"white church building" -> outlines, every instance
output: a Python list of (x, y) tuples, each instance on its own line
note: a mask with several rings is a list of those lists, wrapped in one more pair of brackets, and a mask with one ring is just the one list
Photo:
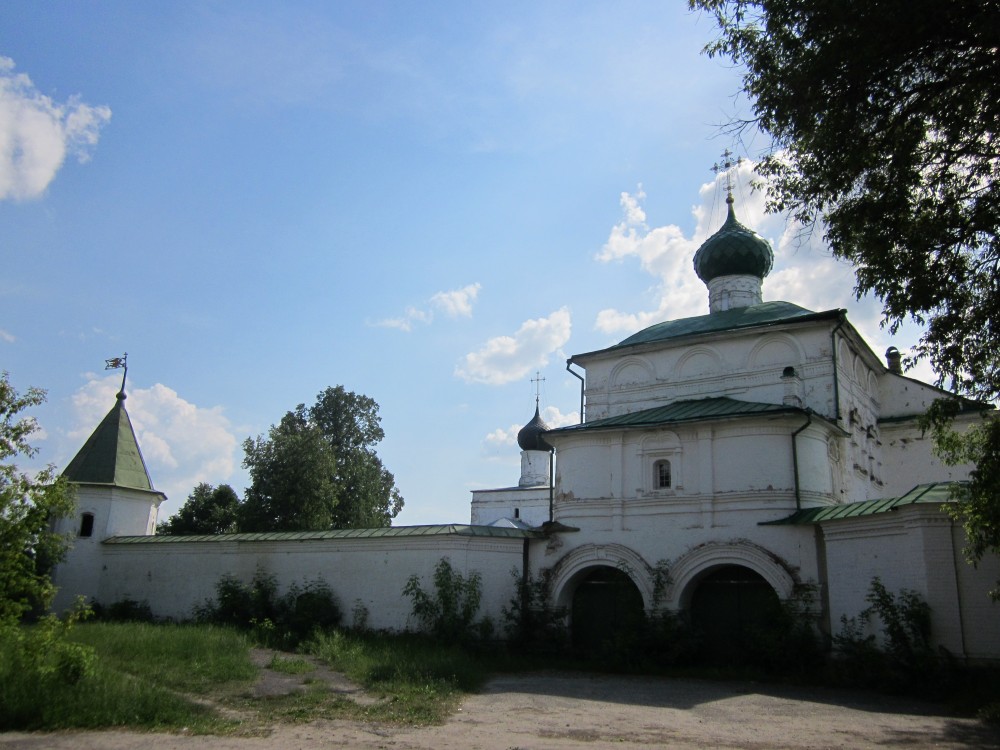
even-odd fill
[[(64, 472), (77, 486), (77, 516), (60, 520), (57, 529), (74, 537), (72, 550), (55, 571), (59, 610), (79, 595), (107, 604), (127, 598), (148, 602), (154, 614), (183, 619), (213, 593), (221, 575), (250, 579), (262, 567), (284, 586), (322, 576), (347, 610), (364, 607), (371, 628), (414, 628), (403, 586), (413, 573), (429, 584), (435, 564), (445, 556), (458, 571), (482, 576), (482, 614), (496, 620), (515, 594), (515, 578), (547, 579), (551, 605), (563, 608), (575, 642), (586, 648), (625, 620), (621, 607), (680, 612), (722, 638), (769, 601), (792, 601), (827, 634), (838, 632), (842, 616), (855, 617), (868, 606), (865, 597), (877, 576), (889, 591), (914, 590), (931, 606), (934, 640), (960, 660), (1000, 660), (1000, 606), (986, 595), (1000, 576), (1000, 560), (993, 555), (974, 568), (963, 559), (964, 534), (945, 509), (953, 483), (965, 479), (971, 468), (942, 465), (918, 426), (918, 418), (943, 391), (902, 374), (895, 348), (883, 360), (871, 350), (840, 309), (816, 312), (783, 301), (762, 301), (762, 283), (774, 260), (770, 244), (737, 220), (730, 194), (728, 219), (694, 256), (695, 271), (708, 287), (708, 314), (655, 324), (606, 349), (571, 356), (567, 368), (580, 379), (584, 419), (580, 424), (548, 431), (537, 412), (518, 436), (523, 466), (517, 486), (474, 491), (470, 524), (183, 537), (155, 535), (157, 509), (163, 498), (149, 478), (120, 392), (117, 402)], [(989, 405), (966, 402), (958, 424), (981, 420)]]

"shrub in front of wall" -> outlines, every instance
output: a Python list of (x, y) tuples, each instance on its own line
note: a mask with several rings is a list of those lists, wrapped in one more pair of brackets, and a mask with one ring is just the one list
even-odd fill
[(492, 627), (476, 622), (476, 615), (480, 606), (482, 594), (481, 577), (477, 571), (464, 576), (453, 568), (448, 558), (444, 556), (436, 565), (433, 577), (434, 590), (430, 592), (424, 590), (419, 576), (415, 574), (409, 578), (402, 593), (413, 601), (412, 614), (424, 631), (443, 643), (468, 643), (481, 639), (485, 631), (492, 633)]
[(321, 577), (299, 584), (294, 582), (285, 594), (279, 596), (277, 582), (274, 576), (259, 567), (251, 582), (245, 583), (230, 575), (225, 575), (216, 583), (216, 601), (208, 601), (195, 610), (195, 619), (232, 626), (250, 631), (255, 640), (266, 646), (278, 648), (293, 648), (308, 637), (314, 630), (336, 627), (342, 619), (342, 610), (336, 597), (327, 583)]

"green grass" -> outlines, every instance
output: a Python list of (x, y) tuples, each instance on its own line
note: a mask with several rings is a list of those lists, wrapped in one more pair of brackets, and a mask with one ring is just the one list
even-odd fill
[(79, 625), (71, 631), (70, 640), (93, 647), (96, 652), (95, 670), (72, 685), (54, 675), (42, 675), (27, 667), (8, 642), (0, 645), (0, 729), (50, 729), (122, 727), (156, 730), (187, 729), (193, 732), (232, 732), (240, 723), (222, 718), (211, 708), (192, 700), (190, 696), (243, 688), (257, 675), (249, 659), (247, 639), (233, 631), (202, 627), (107, 623)]
[(301, 657), (282, 657), (276, 652), (269, 663), (268, 668), (277, 672), (293, 675), (304, 674), (315, 670), (315, 666), (305, 659)]
[(111, 670), (129, 675), (137, 681), (154, 683), (158, 686), (179, 692), (201, 695), (217, 690), (220, 685), (248, 685), (259, 673), (249, 660), (250, 643), (245, 635), (233, 629), (215, 626), (136, 623), (93, 623), (79, 626), (72, 631), (72, 639), (97, 649), (100, 663)]
[(372, 634), (359, 635), (335, 631), (318, 634), (307, 646), (309, 651), (382, 700), (377, 704), (363, 708), (361, 712), (364, 718), (382, 721), (421, 724), (439, 723), (449, 715), (464, 694), (477, 690), (493, 671), (489, 663), (456, 646), (442, 646), (420, 636)]

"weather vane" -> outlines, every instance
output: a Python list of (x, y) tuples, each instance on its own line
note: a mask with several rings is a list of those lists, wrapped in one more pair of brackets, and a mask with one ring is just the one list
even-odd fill
[(539, 404), (540, 394), (540, 383), (547, 379), (540, 377), (540, 372), (536, 370), (536, 377), (530, 380), (535, 383), (536, 395), (536, 408)]
[(121, 388), (119, 393), (124, 396), (126, 378), (127, 376), (127, 351), (121, 357), (117, 357), (106, 360), (106, 370), (117, 369), (124, 369)]

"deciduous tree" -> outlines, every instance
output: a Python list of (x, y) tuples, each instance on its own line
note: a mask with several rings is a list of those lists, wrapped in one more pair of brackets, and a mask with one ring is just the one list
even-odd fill
[(246, 456), (244, 464), (251, 472), (252, 485), (248, 490), (241, 515), (240, 530), (251, 531), (294, 529), (355, 528), (388, 526), (403, 506), (403, 500), (395, 484), (393, 475), (384, 467), (373, 446), (384, 437), (376, 401), (338, 386), (325, 389), (310, 408), (301, 403), (264, 437), (247, 440), (244, 445)]
[(278, 425), (271, 428), (268, 435), (246, 440), (244, 465), (250, 472), (251, 481), (240, 516), (240, 531), (256, 532), (286, 530), (315, 530), (332, 528), (334, 524), (334, 511), (338, 502), (337, 489), (334, 479), (337, 469), (337, 456), (318, 428), (309, 424), (299, 412), (288, 412)]
[(234, 532), (238, 527), (238, 517), (240, 509), (240, 498), (230, 485), (224, 483), (217, 488), (208, 483), (199, 483), (176, 514), (157, 526), (157, 533), (166, 535), (219, 534)]
[(73, 512), (74, 500), (68, 483), (50, 467), (33, 476), (20, 471), (15, 461), (33, 456), (37, 451), (28, 442), (30, 435), (38, 429), (33, 417), (22, 416), (22, 412), (43, 402), (45, 395), (41, 389), (29, 388), (25, 394), (19, 394), (10, 383), (8, 374), (4, 371), (0, 376), (0, 625), (17, 621), (32, 608), (47, 609), (55, 592), (49, 574), (51, 566), (61, 558), (65, 550), (66, 539), (50, 531), (50, 522), (53, 518)]

